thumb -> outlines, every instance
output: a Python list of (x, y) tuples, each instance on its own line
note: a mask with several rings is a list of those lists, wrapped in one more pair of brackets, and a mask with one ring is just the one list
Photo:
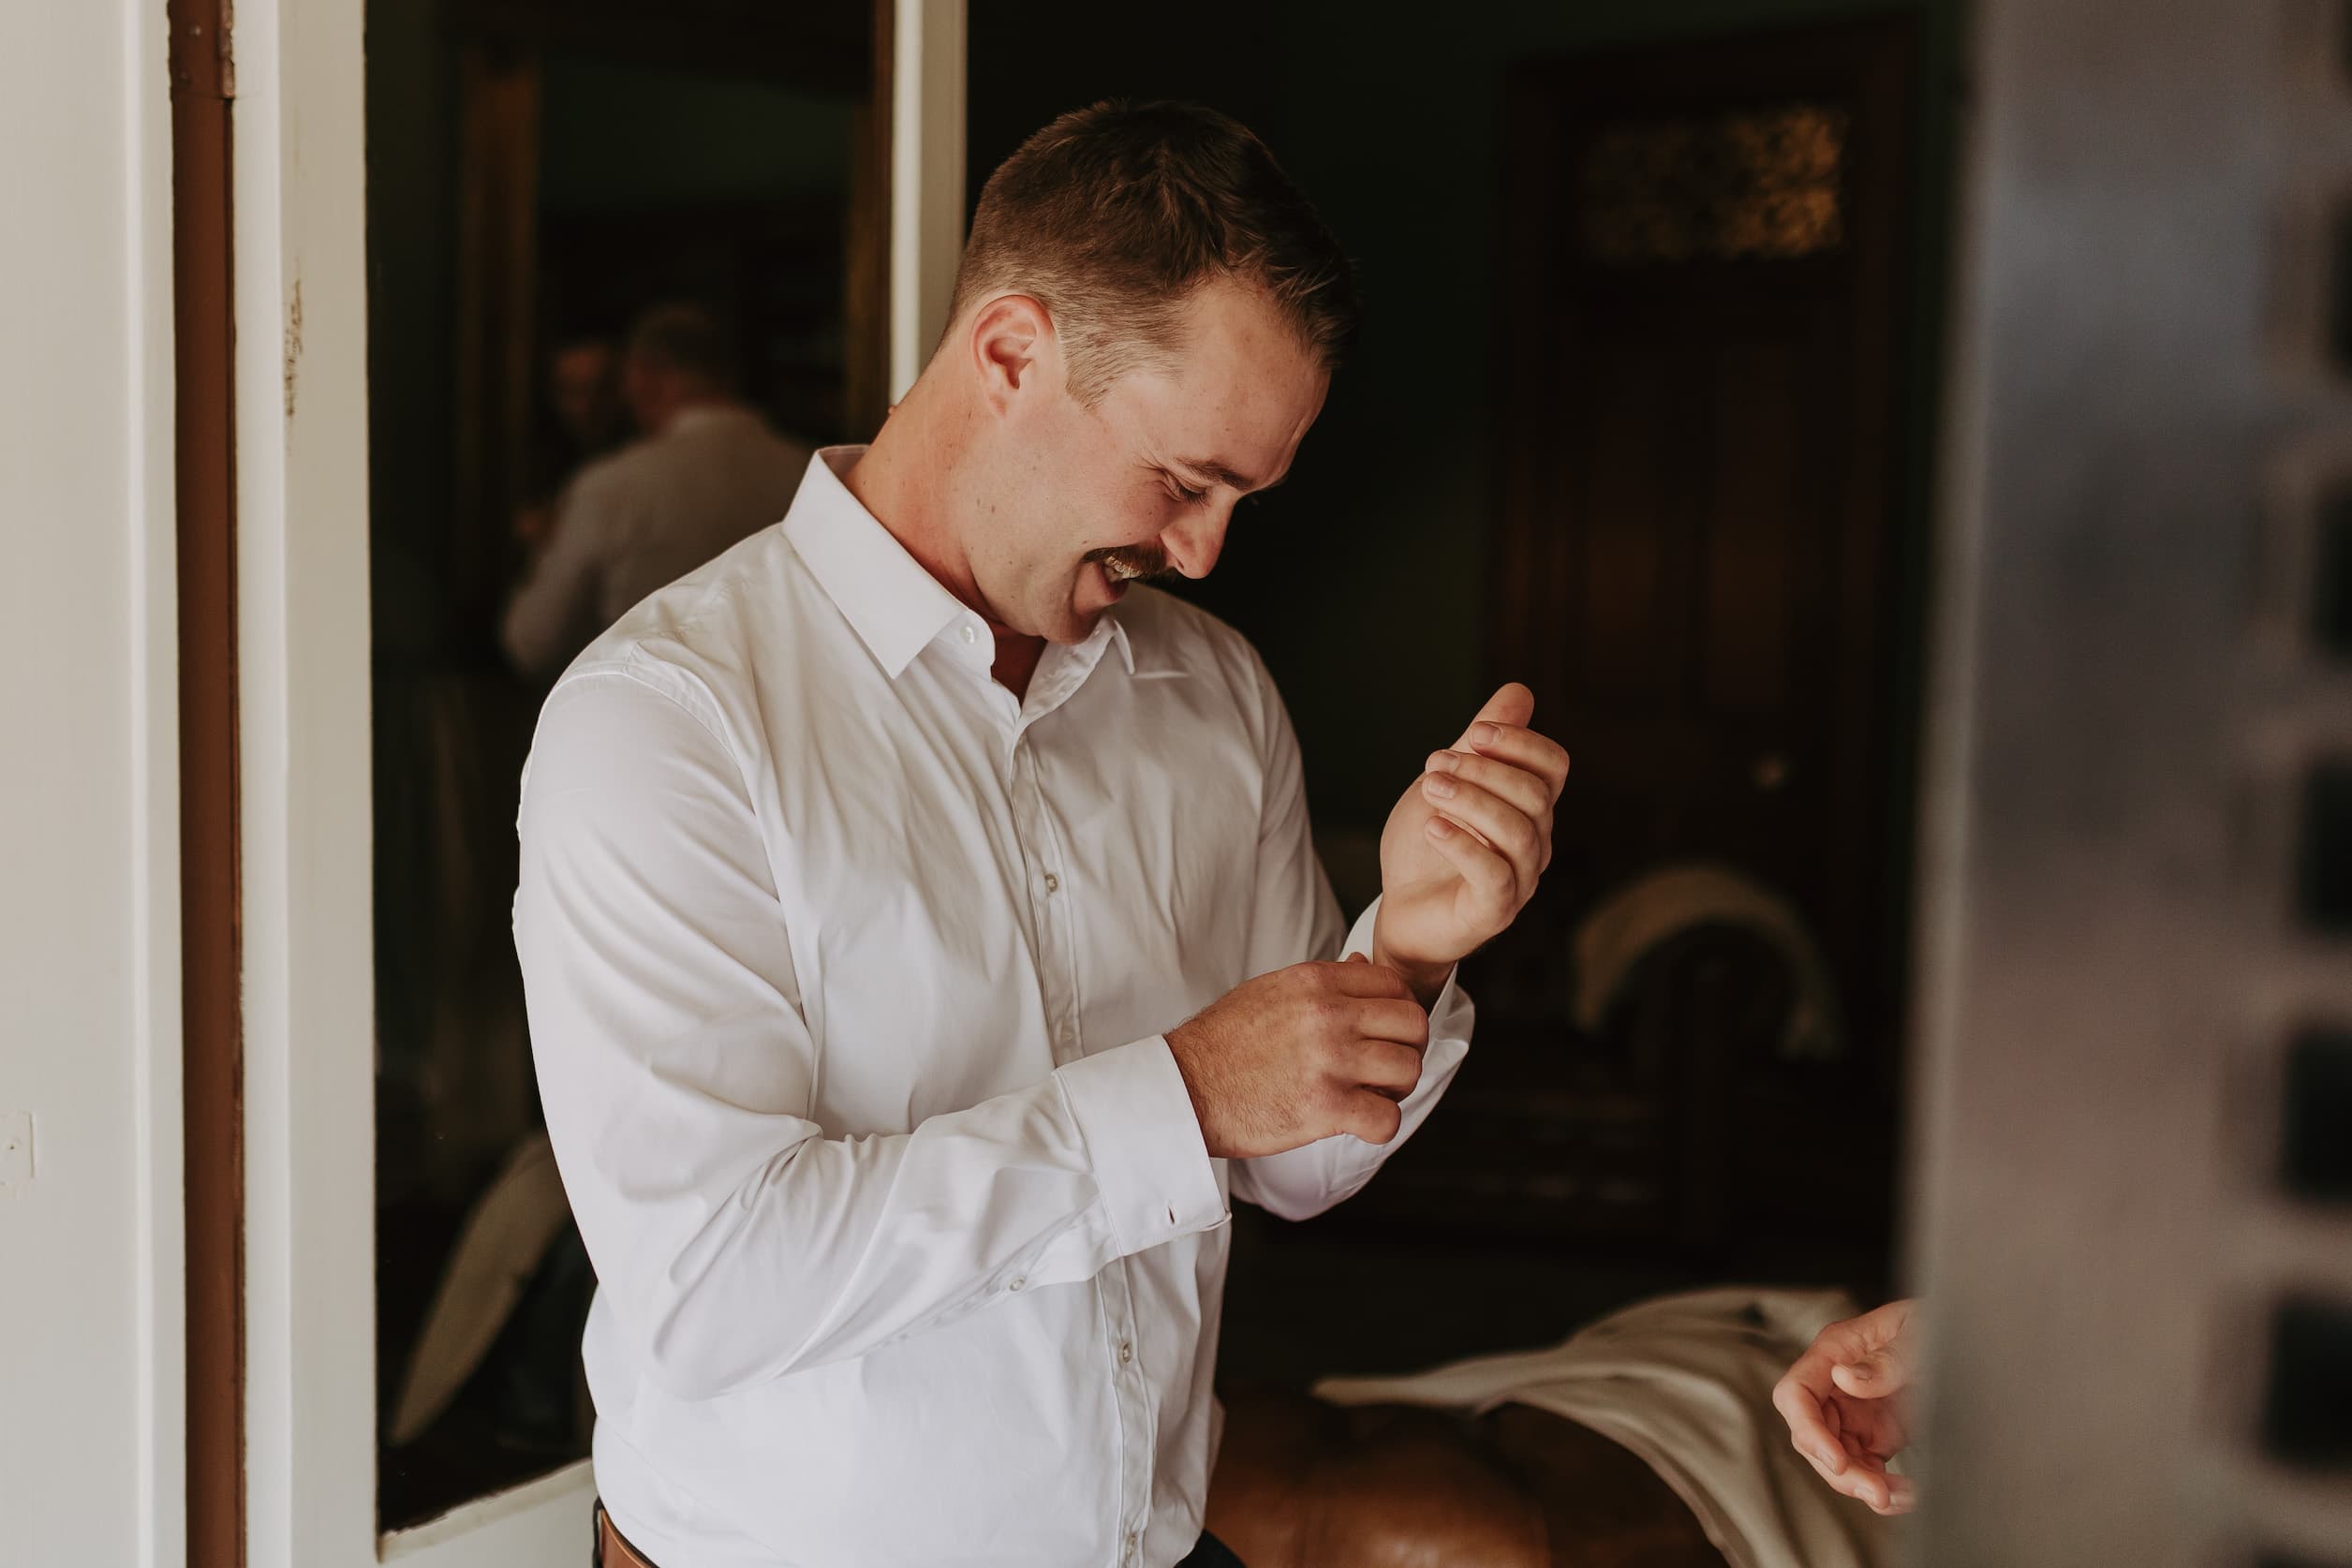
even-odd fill
[(1865, 1398), (1886, 1398), (1898, 1392), (1908, 1383), (1908, 1370), (1901, 1359), (1889, 1351), (1880, 1351), (1854, 1361), (1836, 1364), (1831, 1370), (1832, 1380), (1841, 1390), (1854, 1397)]
[[(1489, 698), (1472, 721), (1472, 727), (1480, 722), (1488, 721), (1523, 728), (1532, 717), (1534, 702), (1531, 688), (1516, 681), (1506, 683)], [(1466, 728), (1462, 737), (1457, 744), (1456, 750), (1468, 747), (1470, 729)]]
[(1369, 963), (1368, 955), (1363, 953), (1349, 953), (1345, 956), (1341, 962), (1357, 963)]

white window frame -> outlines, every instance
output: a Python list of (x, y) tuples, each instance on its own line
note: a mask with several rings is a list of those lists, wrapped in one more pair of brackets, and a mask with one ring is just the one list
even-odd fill
[[(235, 15), (234, 201), (241, 814), (244, 973), (246, 1559), (252, 1568), (356, 1568), (384, 1561), (422, 1568), (577, 1568), (586, 1561), (589, 1469), (584, 1461), (413, 1528), (378, 1536), (376, 1497), (373, 968), (362, 0), (241, 0)], [(895, 0), (894, 23), (889, 378), (894, 399), (910, 383), (940, 333), (962, 229), (965, 0)]]

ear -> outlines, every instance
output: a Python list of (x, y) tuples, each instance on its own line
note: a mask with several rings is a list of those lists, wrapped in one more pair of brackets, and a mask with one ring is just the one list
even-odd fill
[(1011, 293), (987, 302), (973, 317), (969, 338), (972, 365), (989, 407), (1001, 416), (1017, 403), (1059, 387), (1060, 362), (1052, 320), (1043, 304), (1030, 296)]

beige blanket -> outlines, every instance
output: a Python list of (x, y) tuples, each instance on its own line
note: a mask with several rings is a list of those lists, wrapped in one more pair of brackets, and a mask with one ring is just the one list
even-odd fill
[(1602, 1433), (1644, 1459), (1692, 1510), (1733, 1568), (1883, 1568), (1894, 1560), (1895, 1524), (1828, 1490), (1794, 1449), (1769, 1398), (1775, 1382), (1825, 1324), (1854, 1315), (1855, 1304), (1842, 1293), (1726, 1288), (1660, 1298), (1620, 1311), (1549, 1349), (1470, 1360), (1401, 1379), (1330, 1379), (1315, 1386), (1315, 1395), (1336, 1404), (1409, 1403), (1479, 1413), (1511, 1401), (1543, 1409)]

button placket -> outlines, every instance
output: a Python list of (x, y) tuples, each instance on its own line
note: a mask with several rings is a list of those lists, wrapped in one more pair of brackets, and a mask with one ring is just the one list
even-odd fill
[[(1016, 825), (1034, 880), (1030, 884), (1042, 993), (1057, 1064), (1076, 1060), (1082, 1053), (1074, 897), (1058, 897), (1066, 889), (1062, 872), (1047, 864), (1066, 862), (1067, 848), (1047, 806), (1036, 732), (1026, 728), (1016, 745), (1013, 786), (1017, 792)], [(1115, 1365), (1108, 1369), (1118, 1415), (1122, 1452), (1120, 1516), (1133, 1521), (1146, 1517), (1155, 1452), (1151, 1402), (1132, 1350), (1138, 1336), (1130, 1260), (1122, 1257), (1098, 1274), (1094, 1281), (1098, 1304), (1117, 1348)]]
[(1074, 953), (1063, 901), (1051, 896), (1061, 890), (1059, 875), (1045, 866), (1056, 842), (1045, 806), (1035, 747), (1015, 741), (1012, 782), (1015, 799), (1014, 820), (1023, 860), (1028, 871), (1029, 905), (1042, 998), (1053, 1057), (1058, 1066), (1074, 1060), (1079, 1054)]

